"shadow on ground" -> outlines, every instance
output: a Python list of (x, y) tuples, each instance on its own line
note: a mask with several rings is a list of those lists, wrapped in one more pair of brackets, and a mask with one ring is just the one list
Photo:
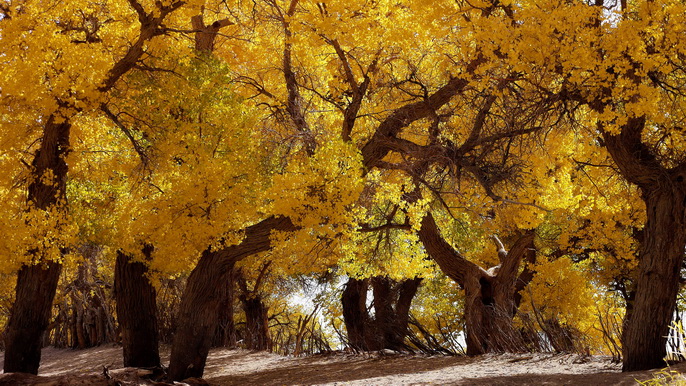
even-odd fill
[(315, 384), (337, 382), (347, 382), (377, 377), (416, 373), (435, 370), (474, 362), (474, 358), (458, 357), (439, 357), (425, 358), (393, 356), (369, 359), (356, 357), (345, 361), (332, 361), (328, 364), (325, 358), (308, 358), (298, 361), (297, 365), (265, 370), (248, 374), (233, 375), (207, 378), (208, 383), (222, 385), (281, 385), (304, 384)]

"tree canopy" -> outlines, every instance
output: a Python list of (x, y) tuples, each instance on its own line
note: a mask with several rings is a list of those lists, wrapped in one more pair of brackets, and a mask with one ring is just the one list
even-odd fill
[[(0, 171), (0, 275), (17, 278), (16, 289), (0, 287), (14, 311), (0, 315), (7, 328), (6, 348), (12, 353), (26, 333), (32, 365), (25, 367), (8, 354), (5, 371), (38, 371), (41, 331), (48, 327), (60, 275), (72, 275), (94, 258), (84, 256), (84, 245), (97, 245), (105, 253), (96, 270), (113, 276), (115, 255), (143, 265), (143, 275), (159, 292), (167, 281), (189, 277), (178, 310), (179, 325), (171, 362), (171, 378), (201, 375), (221, 297), (215, 284), (238, 280), (247, 317), (249, 302), (295, 278), (315, 277), (349, 282), (342, 299), (366, 307), (366, 292), (374, 293), (373, 316), (362, 306), (360, 319), (382, 332), (381, 315), (399, 313), (416, 296), (415, 319), (404, 318), (404, 328), (425, 336), (445, 334), (445, 326), (462, 326), (468, 355), (532, 347), (522, 328), (535, 319), (556, 351), (573, 344), (553, 337), (552, 329), (594, 351), (617, 351), (618, 336), (608, 336), (607, 314), (625, 318), (621, 347), (626, 371), (657, 366), (664, 361), (666, 337), (675, 310), (686, 241), (686, 165), (683, 122), (686, 57), (686, 5), (673, 0), (597, 1), (336, 1), (275, 0), (235, 1), (77, 1), (48, 3), (30, 0), (0, 1)], [(332, 309), (330, 299), (322, 303), (341, 329), (340, 313)], [(184, 336), (195, 316), (203, 333)], [(313, 320), (302, 312), (298, 324)], [(234, 279), (236, 263), (243, 274)]]

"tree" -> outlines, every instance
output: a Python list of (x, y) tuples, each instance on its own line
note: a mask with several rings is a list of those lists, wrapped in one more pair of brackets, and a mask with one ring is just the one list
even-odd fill
[[(684, 224), (684, 165), (680, 135), (682, 115), (683, 57), (679, 54), (682, 38), (680, 30), (674, 28), (677, 19), (684, 17), (683, 5), (651, 1), (631, 3), (622, 2), (613, 12), (605, 12), (610, 3), (600, 1), (593, 4), (568, 4), (556, 10), (544, 10), (546, 20), (565, 18), (566, 26), (559, 36), (531, 33), (542, 43), (554, 47), (556, 61), (549, 66), (532, 57), (527, 61), (538, 69), (553, 68), (566, 99), (580, 103), (579, 114), (591, 117), (590, 133), (607, 149), (620, 175), (639, 189), (641, 198), (645, 205), (646, 216), (638, 250), (634, 301), (626, 319), (623, 337), (623, 370), (630, 371), (663, 366), (666, 349), (665, 344), (679, 286), (679, 271), (683, 261), (685, 237)], [(569, 51), (572, 41), (583, 42), (580, 49)], [(543, 14), (533, 13), (534, 17), (544, 21)], [(580, 28), (573, 33), (566, 28)]]
[[(3, 40), (8, 39), (4, 54), (7, 67), (15, 70), (3, 72), (2, 85), (5, 114), (14, 115), (15, 119), (3, 125), (26, 128), (21, 131), (27, 134), (3, 143), (33, 152), (27, 180), (22, 186), (26, 193), (24, 205), (15, 194), (13, 209), (35, 219), (24, 223), (37, 234), (49, 230), (67, 233), (66, 186), (68, 167), (66, 160), (70, 150), (71, 132), (76, 116), (97, 109), (100, 97), (109, 92), (123, 75), (132, 69), (143, 55), (146, 43), (165, 32), (162, 25), (167, 17), (182, 6), (183, 2), (172, 2), (148, 11), (136, 1), (129, 1), (126, 7), (92, 7), (79, 3), (71, 3), (51, 8), (49, 12), (34, 4), (19, 5), (9, 4), (3, 8), (2, 30)], [(17, 278), (16, 296), (8, 326), (6, 338), (5, 371), (37, 373), (40, 361), (41, 335), (46, 328), (61, 268), (61, 256), (70, 245), (63, 237), (48, 248), (41, 247), (34, 236), (26, 249), (14, 246), (21, 255), (25, 255)], [(106, 20), (122, 20), (138, 33), (111, 34), (100, 31)], [(92, 57), (89, 70), (84, 71), (83, 57)], [(110, 50), (112, 54), (102, 56), (103, 50)], [(138, 19), (138, 23), (131, 20), (132, 13)], [(17, 169), (12, 167), (12, 175), (16, 176)], [(3, 134), (8, 135), (10, 130), (3, 130)], [(22, 67), (13, 63), (23, 62)]]
[[(121, 329), (123, 350), (124, 367), (160, 367), (157, 317), (156, 292), (150, 281), (146, 276), (147, 268), (145, 262), (133, 261), (130, 256), (118, 251), (115, 268), (114, 287), (114, 293), (116, 301), (118, 321)], [(153, 249), (149, 247), (144, 250), (143, 254), (149, 257)]]
[(245, 274), (240, 270), (238, 274), (238, 285), (241, 291), (239, 297), (245, 313), (245, 332), (244, 343), (246, 348), (254, 350), (271, 350), (272, 346), (272, 342), (269, 331), (269, 309), (265, 302), (261, 293), (261, 286), (265, 277), (269, 275), (269, 267), (272, 262), (265, 262), (259, 271), (254, 281), (253, 288), (249, 290)]

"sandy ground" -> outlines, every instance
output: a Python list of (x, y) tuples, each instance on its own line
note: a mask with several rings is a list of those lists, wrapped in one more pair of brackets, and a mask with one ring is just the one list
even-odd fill
[[(204, 378), (211, 385), (435, 385), (636, 385), (637, 381), (653, 378), (653, 372), (620, 373), (620, 364), (613, 364), (608, 357), (581, 357), (577, 355), (531, 354), (516, 354), (488, 355), (476, 358), (436, 356), (383, 355), (378, 353), (362, 355), (350, 355), (341, 353), (300, 358), (284, 357), (270, 353), (220, 349), (210, 352)], [(120, 347), (109, 345), (85, 350), (76, 350), (47, 348), (43, 350), (43, 360), (38, 376), (7, 374), (0, 375), (0, 385), (41, 385), (50, 386), (73, 385), (148, 385), (155, 384), (141, 379), (146, 371), (123, 368)], [(673, 371), (686, 372), (686, 363), (671, 367)], [(112, 378), (108, 381), (103, 374), (103, 366), (107, 367)], [(163, 361), (168, 361), (168, 349), (163, 349)]]

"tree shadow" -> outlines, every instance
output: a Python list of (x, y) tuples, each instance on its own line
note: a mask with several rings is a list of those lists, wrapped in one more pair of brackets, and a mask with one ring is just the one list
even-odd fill
[(437, 357), (427, 358), (391, 356), (374, 359), (356, 358), (344, 361), (333, 360), (328, 363), (323, 358), (307, 358), (300, 361), (298, 365), (265, 370), (260, 372), (207, 378), (209, 384), (230, 385), (277, 385), (300, 384), (313, 384), (333, 382), (346, 382), (377, 377), (416, 373), (435, 370), (474, 362), (474, 358), (460, 357)]
[(604, 372), (606, 373), (580, 374), (525, 374), (506, 376), (483, 377), (477, 378), (465, 378), (453, 384), (458, 385), (491, 386), (518, 385), (564, 385), (585, 386), (636, 385), (638, 380), (642, 381), (651, 377), (644, 372), (630, 373)]

